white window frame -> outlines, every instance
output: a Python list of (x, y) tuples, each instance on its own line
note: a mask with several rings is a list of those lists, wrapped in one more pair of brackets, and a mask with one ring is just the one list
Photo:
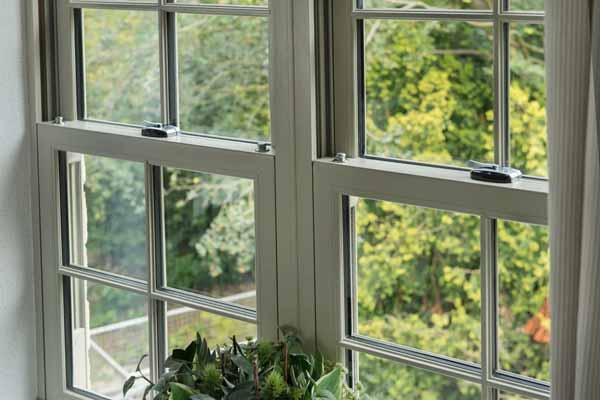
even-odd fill
[(361, 70), (358, 60), (360, 55), (359, 24), (368, 19), (384, 19), (398, 21), (474, 21), (490, 23), (493, 28), (493, 81), (494, 103), (494, 153), (495, 163), (509, 167), (511, 158), (509, 109), (510, 93), (509, 26), (515, 23), (544, 24), (544, 12), (509, 10), (509, 0), (493, 0), (491, 10), (398, 9), (383, 9), (358, 8), (357, 4), (364, 0), (331, 0), (334, 15), (335, 27), (332, 31), (334, 46), (333, 60), (335, 79), (334, 88), (335, 106), (334, 110), (336, 151), (345, 153), (350, 156), (359, 156), (374, 159), (385, 159), (417, 164), (428, 164), (410, 160), (380, 157), (366, 153), (365, 145), (359, 138), (360, 131), (365, 130), (360, 121), (360, 99), (366, 97), (360, 84), (364, 79), (365, 72)]
[[(297, 210), (312, 216), (312, 190), (296, 191), (297, 184), (312, 188), (311, 166), (316, 150), (316, 122), (314, 8), (311, 0), (269, 0), (269, 7), (176, 4), (162, 0), (145, 2), (56, 0), (56, 95), (58, 102), (55, 113), (64, 119), (65, 125), (37, 122), (36, 143), (40, 198), (40, 217), (43, 293), (40, 315), (43, 322), (44, 366), (39, 375), (49, 400), (90, 398), (68, 387), (66, 354), (68, 335), (63, 325), (64, 309), (62, 290), (62, 276), (77, 277), (144, 294), (150, 299), (149, 319), (150, 327), (151, 376), (156, 380), (160, 370), (160, 355), (166, 347), (159, 339), (165, 339), (156, 316), (161, 302), (169, 301), (241, 320), (257, 320), (259, 337), (274, 340), (279, 334), (278, 327), (288, 325), (297, 326), (308, 348), (315, 346), (313, 226), (303, 222)], [(149, 277), (146, 285), (73, 266), (63, 265), (61, 251), (59, 192), (59, 151), (77, 152), (146, 163), (146, 188), (153, 186), (153, 166), (165, 166), (253, 179), (255, 186), (255, 215), (257, 227), (257, 308), (256, 317), (204, 301), (194, 296), (179, 296), (160, 290), (156, 285), (154, 250), (155, 238), (153, 194), (147, 189)], [(77, 53), (77, 25), (74, 18), (75, 9), (100, 8), (155, 11), (160, 34), (161, 104), (163, 123), (176, 120), (177, 97), (172, 45), (167, 45), (169, 21), (177, 12), (261, 17), (269, 20), (271, 128), (272, 150), (266, 153), (257, 152), (256, 143), (215, 137), (183, 135), (170, 139), (141, 138), (139, 128), (97, 121), (78, 120)], [(42, 101), (41, 90), (34, 94)]]
[[(44, 64), (45, 72), (56, 70), (56, 91), (43, 98), (41, 86), (50, 93), (53, 86), (42, 79), (32, 91), (39, 104), (51, 102), (48, 97), (57, 97), (56, 111), (50, 107), (46, 120), (61, 114), (66, 125), (41, 122), (42, 111), (37, 110), (34, 150), (37, 154), (34, 181), (39, 187), (39, 203), (40, 257), (41, 261), (40, 342), (44, 345), (39, 380), (48, 400), (88, 399), (67, 387), (62, 276), (73, 276), (139, 291), (155, 301), (171, 300), (203, 310), (229, 315), (220, 308), (212, 308), (206, 303), (163, 294), (154, 286), (154, 249), (149, 248), (149, 285), (137, 288), (62, 264), (61, 259), (58, 151), (73, 151), (146, 163), (148, 186), (153, 186), (152, 164), (249, 178), (255, 181), (258, 250), (260, 254), (258, 307), (259, 333), (263, 338), (275, 338), (278, 325), (296, 326), (309, 349), (317, 347), (329, 356), (345, 362), (346, 350), (365, 351), (390, 360), (482, 384), (482, 399), (493, 399), (498, 388), (540, 399), (549, 399), (548, 385), (499, 371), (493, 333), (497, 311), (492, 300), (495, 289), (495, 220), (499, 218), (527, 223), (547, 224), (547, 180), (526, 179), (509, 186), (470, 181), (465, 170), (358, 158), (356, 19), (383, 16), (388, 12), (356, 10), (351, 0), (270, 0), (268, 8), (186, 5), (159, 0), (144, 3), (112, 0), (56, 0), (56, 43), (40, 43), (57, 61), (53, 68)], [(169, 14), (179, 11), (227, 15), (261, 15), (270, 20), (270, 82), (272, 151), (264, 154), (255, 153), (255, 144), (188, 135), (166, 140), (139, 137), (139, 129), (112, 124), (78, 121), (74, 8), (109, 8), (155, 10), (160, 34), (161, 102), (163, 123), (176, 119), (177, 99), (172, 97), (174, 73), (166, 41)], [(401, 351), (398, 347), (386, 348), (358, 341), (345, 334), (344, 289), (344, 242), (342, 196), (351, 195), (474, 214), (482, 217), (482, 349), (481, 369), (473, 371)], [(543, 21), (543, 15), (501, 11), (499, 0), (493, 11), (479, 16), (487, 20), (534, 22)], [(508, 90), (505, 64), (498, 62), (495, 99), (497, 115), (502, 116), (501, 92)], [(160, 351), (159, 334), (152, 329), (149, 345), (155, 355)], [(496, 162), (508, 161), (506, 145), (496, 145)], [(457, 11), (438, 16), (449, 19), (482, 14)], [(497, 142), (507, 143), (508, 128), (496, 127)], [(344, 152), (350, 157), (344, 164), (331, 161), (334, 152)], [(494, 57), (502, 61), (504, 40), (496, 40)], [(153, 378), (157, 377), (160, 359), (151, 359)], [(150, 324), (156, 328), (154, 304), (149, 309)], [(433, 19), (419, 12), (406, 18)], [(148, 229), (149, 243), (154, 243), (153, 229)], [(157, 199), (147, 192), (148, 205)], [(149, 214), (148, 227), (155, 223)], [(497, 28), (496, 35), (506, 35)]]
[[(321, 159), (314, 165), (315, 183), (315, 219), (316, 269), (318, 273), (316, 288), (318, 309), (317, 318), (317, 336), (321, 350), (347, 363), (346, 350), (367, 353), (402, 364), (424, 369), (439, 374), (476, 383), (482, 385), (482, 400), (495, 399), (497, 389), (538, 399), (549, 399), (549, 386), (545, 383), (499, 370), (498, 355), (499, 346), (495, 332), (497, 317), (497, 277), (495, 221), (499, 219), (539, 225), (547, 225), (547, 181), (529, 180), (509, 185), (484, 183), (471, 180), (467, 174), (462, 171), (425, 166), (357, 158), (341, 163), (328, 159)], [(348, 314), (354, 311), (346, 308), (349, 301), (355, 301), (355, 295), (346, 289), (345, 271), (351, 268), (353, 250), (348, 247), (354, 241), (349, 230), (345, 229), (344, 196), (353, 196), (475, 215), (481, 217), (481, 350), (481, 367), (456, 362), (446, 357), (398, 345), (381, 342), (358, 335), (347, 322)]]
[[(333, 54), (332, 58), (333, 88), (333, 104), (334, 146), (335, 152), (343, 153), (349, 158), (341, 163), (329, 158), (320, 158), (314, 166), (315, 214), (316, 293), (317, 305), (317, 336), (321, 349), (346, 363), (354, 374), (358, 368), (347, 357), (348, 351), (363, 352), (406, 365), (424, 369), (439, 374), (481, 384), (482, 400), (495, 400), (500, 390), (538, 399), (549, 399), (549, 384), (501, 370), (499, 366), (498, 343), (496, 330), (498, 318), (497, 300), (497, 220), (501, 219), (536, 225), (547, 225), (548, 180), (526, 176), (519, 182), (507, 185), (472, 181), (468, 169), (422, 163), (410, 160), (388, 159), (366, 154), (359, 144), (360, 125), (361, 75), (359, 56), (359, 23), (366, 19), (378, 18), (401, 20), (487, 21), (494, 24), (494, 110), (496, 117), (494, 128), (495, 162), (502, 165), (510, 164), (510, 134), (508, 112), (509, 88), (508, 27), (511, 22), (544, 23), (544, 13), (508, 10), (508, 0), (495, 0), (490, 11), (370, 9), (358, 8), (356, 0), (331, 0)], [(347, 326), (354, 304), (346, 308), (352, 298), (352, 289), (346, 289), (345, 271), (352, 267), (345, 264), (355, 262), (352, 245), (355, 240), (352, 228), (344, 230), (350, 223), (342, 201), (346, 195), (476, 215), (480, 217), (481, 235), (481, 364), (477, 367), (454, 362), (446, 357), (362, 337)]]
[[(275, 223), (274, 161), (272, 155), (255, 153), (254, 146), (243, 143), (215, 143), (213, 139), (191, 137), (172, 140), (141, 138), (138, 129), (74, 121), (61, 126), (48, 123), (38, 125), (41, 198), (46, 212), (42, 213), (43, 273), (45, 303), (44, 308), (44, 322), (47, 364), (61, 367), (46, 369), (49, 399), (81, 398), (79, 394), (67, 387), (66, 358), (69, 334), (62, 323), (65, 317), (63, 300), (62, 277), (66, 276), (94, 282), (148, 296), (150, 331), (151, 376), (157, 377), (159, 373), (158, 351), (167, 347), (158, 333), (165, 330), (164, 321), (160, 322), (156, 316), (159, 306), (168, 301), (226, 317), (256, 323), (260, 337), (274, 339), (278, 331), (277, 295), (276, 250), (272, 245), (275, 241)], [(157, 216), (153, 204), (162, 200), (153, 196), (152, 170), (154, 166), (168, 167), (251, 179), (254, 183), (256, 231), (256, 266), (257, 310), (255, 316), (239, 307), (230, 307), (200, 296), (193, 296), (157, 287), (157, 265), (162, 262), (156, 259), (155, 246), (161, 246), (161, 238), (155, 234), (160, 228), (156, 226)], [(147, 243), (148, 276), (145, 283), (131, 278), (119, 277), (104, 272), (69, 264), (64, 259), (60, 232), (69, 227), (61, 227), (61, 217), (67, 213), (60, 203), (59, 151), (85, 154), (144, 163), (146, 167)]]

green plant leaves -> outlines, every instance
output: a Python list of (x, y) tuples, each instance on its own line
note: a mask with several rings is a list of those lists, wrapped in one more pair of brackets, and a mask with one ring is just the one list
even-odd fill
[(321, 399), (339, 399), (341, 398), (343, 382), (345, 375), (345, 371), (340, 367), (335, 367), (332, 371), (325, 375), (320, 378), (316, 383), (314, 387), (314, 393), (317, 398)]
[(339, 400), (339, 397), (337, 397), (333, 394), (330, 392), (326, 390), (321, 390), (323, 391), (319, 391), (312, 396), (311, 400)]
[(239, 355), (234, 355), (231, 357), (231, 361), (243, 372), (249, 377), (253, 376), (254, 371), (253, 368), (252, 364), (242, 355), (238, 354)]
[(215, 400), (214, 398), (208, 395), (204, 394), (196, 394), (191, 397), (190, 396), (190, 400)]
[(148, 395), (152, 389), (153, 389), (155, 385), (148, 385), (145, 389), (142, 398), (144, 400), (146, 400)]
[[(239, 343), (233, 336), (231, 347), (212, 351), (205, 340), (198, 333), (195, 339), (184, 349), (175, 349), (165, 363), (167, 370), (158, 381), (147, 386), (143, 398), (153, 391), (156, 400), (351, 400), (359, 400), (343, 383), (347, 372), (340, 366), (334, 367), (327, 373), (326, 361), (322, 354), (311, 355), (303, 352), (299, 337), (285, 336), (282, 342), (258, 342), (251, 340)], [(138, 367), (138, 376), (129, 377), (123, 387), (124, 396), (138, 378), (142, 378), (149, 382)]]
[(198, 332), (196, 335), (196, 344), (195, 349), (196, 355), (196, 359), (200, 368), (201, 368), (213, 360), (213, 356), (208, 346), (206, 339), (202, 339)]
[(255, 390), (256, 390), (252, 381), (246, 381), (236, 386), (234, 390), (224, 397), (224, 400), (247, 400), (256, 398)]
[(122, 389), (123, 397), (125, 397), (128, 391), (132, 388), (136, 381), (136, 377), (134, 376), (130, 376), (125, 382)]
[(317, 351), (314, 358), (312, 374), (312, 379), (317, 380), (323, 375), (324, 371), (324, 359), (323, 354)]
[(175, 382), (171, 382), (169, 386), (170, 386), (171, 394), (170, 400), (190, 400), (193, 395), (194, 395), (194, 391), (189, 387), (183, 384)]

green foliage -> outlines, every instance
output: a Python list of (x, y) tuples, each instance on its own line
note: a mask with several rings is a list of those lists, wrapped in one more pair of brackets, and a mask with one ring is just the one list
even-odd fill
[(252, 139), (268, 139), (270, 128), (268, 77), (269, 72), (268, 65), (269, 54), (268, 47), (268, 20), (263, 18), (251, 18), (235, 16), (222, 16), (191, 14), (180, 14), (177, 19), (178, 29), (181, 124), (182, 129), (189, 131), (215, 134)]
[(190, 289), (210, 295), (218, 296), (226, 294), (229, 287), (252, 285), (254, 277), (255, 244), (254, 191), (253, 183), (251, 180), (172, 169), (166, 169), (164, 178), (166, 239), (167, 251), (167, 283), (175, 288)]
[(477, 400), (481, 398), (481, 389), (479, 385), (463, 381), (459, 381), (434, 374), (427, 371), (400, 365), (383, 359), (361, 354), (359, 361), (361, 374), (361, 382), (371, 399), (428, 400)]
[(366, 23), (366, 35), (371, 39), (365, 44), (367, 77), (367, 153), (445, 164), (464, 164), (468, 159), (493, 160), (492, 116), (493, 104), (492, 77), (492, 31), (490, 26), (456, 22), (416, 22), (373, 20)]
[(84, 156), (85, 174), (84, 190), (86, 194), (87, 222), (87, 262), (89, 266), (105, 269), (111, 272), (133, 276), (142, 279), (146, 277), (145, 219), (144, 164), (93, 156)]
[[(367, 20), (365, 24), (367, 153), (461, 166), (467, 159), (493, 160), (493, 97), (492, 28), (482, 23)], [(472, 216), (446, 213), (378, 201), (359, 201), (356, 220), (358, 266), (359, 332), (369, 336), (475, 362), (480, 362), (480, 279), (479, 218)], [(218, 297), (253, 288), (255, 255), (254, 196), (251, 182), (224, 177), (167, 169), (164, 175), (168, 285)], [(180, 82), (182, 86), (181, 125), (190, 129), (238, 137), (269, 138), (266, 32), (260, 18), (187, 15), (178, 20), (180, 44)], [(546, 228), (499, 221), (498, 226), (500, 362), (502, 369), (548, 380), (549, 362), (548, 352), (549, 316), (542, 312), (548, 296), (548, 240)], [(132, 12), (125, 16), (107, 12), (96, 18), (86, 14), (87, 65), (87, 103), (94, 117), (124, 122), (153, 118), (158, 90), (153, 71), (131, 59), (122, 60), (123, 49), (154, 43), (154, 30), (144, 30), (142, 13)], [(132, 275), (145, 269), (143, 169), (131, 163), (119, 163), (87, 157), (88, 257), (97, 266)], [(543, 41), (543, 26), (518, 23), (510, 25), (510, 97), (511, 163), (529, 174), (547, 175)], [(478, 387), (374, 358), (360, 357), (360, 379), (366, 392), (376, 399), (478, 399)], [(121, 292), (97, 290), (90, 300), (93, 327), (144, 314), (144, 305), (133, 302)], [(276, 366), (281, 358), (281, 344), (259, 342), (245, 349), (252, 357), (227, 358), (226, 367), (237, 370), (236, 379), (252, 382), (253, 363)], [(490, 9), (490, 0), (426, 0), (419, 5), (468, 9)], [(280, 367), (259, 376), (274, 395), (280, 395), (279, 375), (288, 383)], [(203, 335), (215, 338), (243, 327), (214, 322)], [(192, 377), (209, 385), (201, 389), (214, 398), (215, 367)], [(169, 333), (170, 342), (179, 343), (197, 328), (189, 326)], [(540, 9), (542, 0), (512, 0), (514, 9)], [(371, 6), (401, 6), (412, 1), (367, 0)], [(113, 76), (126, 76), (126, 83), (116, 92)], [(297, 398), (294, 386), (286, 395)], [(261, 0), (247, 0), (244, 4), (258, 4)], [(133, 55), (149, 50), (144, 45)], [(233, 1), (213, 0), (222, 5)], [(172, 390), (157, 383), (159, 390)]]
[(144, 376), (138, 364), (137, 375), (129, 377), (123, 385), (123, 397), (130, 390), (139, 378), (148, 382), (143, 399), (152, 392), (155, 400), (248, 400), (252, 399), (271, 400), (360, 400), (360, 394), (349, 389), (345, 384), (346, 371), (340, 365), (325, 370), (323, 356), (307, 354), (303, 351), (298, 337), (288, 332), (281, 342), (258, 342), (250, 340), (241, 344), (233, 335), (230, 346), (210, 349), (206, 340), (199, 335), (184, 349), (175, 349), (166, 361), (167, 371), (158, 382), (154, 383)]
[(360, 200), (357, 211), (358, 266), (359, 332), (370, 336), (476, 362), (479, 358), (480, 261), (479, 230), (479, 221), (476, 217), (370, 200)]
[(288, 390), (288, 386), (280, 372), (277, 370), (273, 370), (268, 374), (262, 387), (262, 397), (266, 400), (278, 400), (284, 398), (284, 396), (288, 396), (290, 391)]
[(158, 51), (159, 40), (156, 16), (152, 13), (132, 11), (98, 10), (84, 9), (85, 40), (84, 44), (85, 56), (86, 110), (88, 118), (137, 124), (145, 120), (159, 121), (160, 117), (160, 77)]

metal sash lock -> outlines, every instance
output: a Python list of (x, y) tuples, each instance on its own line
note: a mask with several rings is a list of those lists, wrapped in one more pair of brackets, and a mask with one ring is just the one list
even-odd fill
[(142, 129), (141, 135), (147, 137), (160, 138), (164, 138), (173, 137), (179, 135), (180, 129), (176, 126), (167, 124), (157, 123), (145, 121), (145, 125)]
[(519, 180), (522, 176), (522, 172), (520, 170), (508, 167), (504, 167), (494, 164), (481, 163), (476, 161), (471, 160), (467, 163), (472, 169), (470, 173), (471, 179), (480, 181), (496, 183), (512, 183)]

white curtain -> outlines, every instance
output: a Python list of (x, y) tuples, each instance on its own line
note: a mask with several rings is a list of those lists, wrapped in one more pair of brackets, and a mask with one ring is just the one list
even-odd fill
[(551, 374), (552, 400), (600, 400), (600, 161), (598, 123), (600, 116), (600, 0), (546, 0), (546, 58), (547, 72), (549, 169), (550, 185), (549, 206), (551, 266)]

